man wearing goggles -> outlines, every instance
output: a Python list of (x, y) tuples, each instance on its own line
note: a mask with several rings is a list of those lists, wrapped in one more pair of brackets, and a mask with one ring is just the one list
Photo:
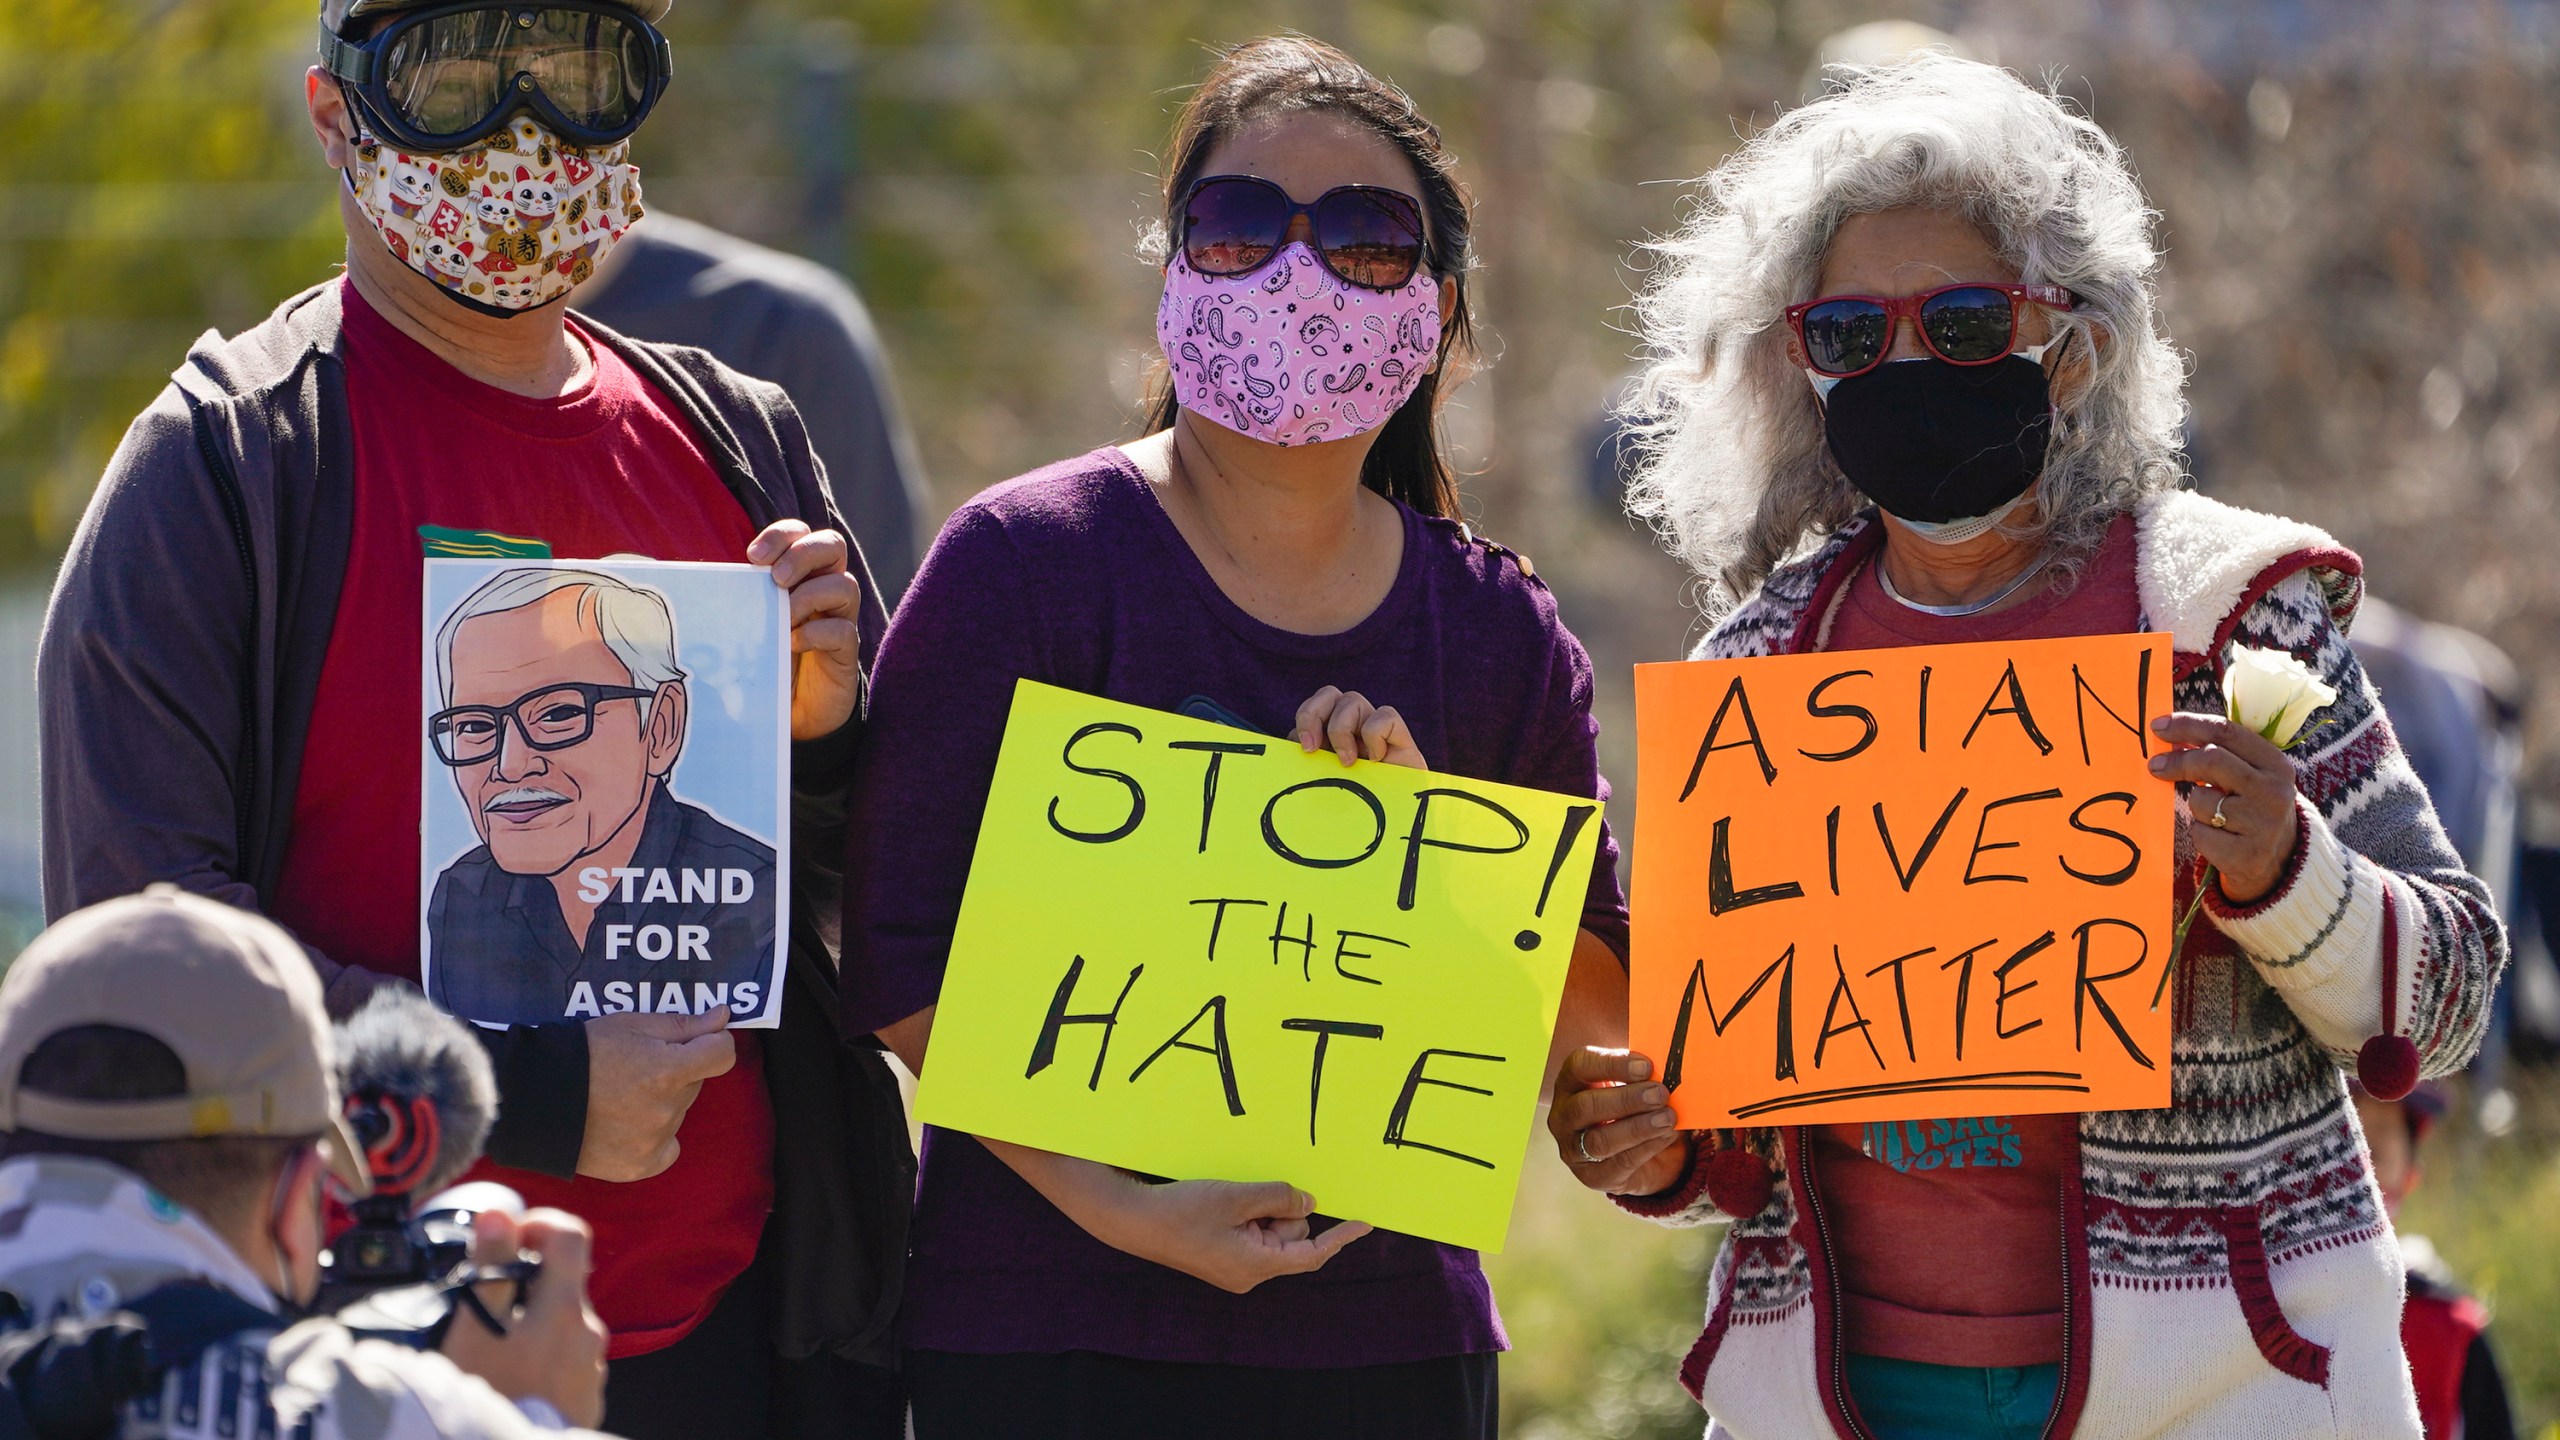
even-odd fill
[(343, 170), (349, 194), (395, 256), (468, 308), (500, 318), (553, 304), (586, 279), (642, 212), (638, 169), (628, 161), (628, 140), (653, 108), (672, 74), (670, 47), (651, 22), (672, 0), (550, 0), (546, 3), (492, 4), (463, 0), (404, 6), (397, 0), (355, 0), (341, 26), (323, 25), (319, 54), (353, 124), (354, 154)]
[(818, 916), (834, 913), (839, 828), (862, 674), (886, 622), (796, 412), (782, 392), (691, 350), (628, 340), (559, 303), (640, 213), (627, 142), (669, 82), (663, 0), (569, 0), (513, 5), (324, 0), (322, 60), (305, 74), (306, 103), (324, 162), (339, 172), (346, 273), (290, 299), (247, 333), (201, 340), (110, 461), (58, 583), (40, 656), (47, 906), (56, 915), (165, 880), (268, 915), (292, 931), (343, 1010), (384, 979), (418, 976), (420, 796), (415, 785), (423, 591), (422, 541), (574, 559), (620, 554), (765, 565), (792, 599), (795, 938), (781, 1029), (732, 1036), (726, 1017), (631, 1014), (485, 1032), (503, 1096), (487, 1169), (530, 1200), (585, 1217), (598, 1236), (592, 1298), (611, 1331), (613, 1428), (638, 1440), (793, 1434), (809, 1386), (825, 1386), (829, 1435), (896, 1434), (896, 1395), (883, 1372), (833, 1357), (880, 1353), (912, 1174), (894, 1087), (874, 1051), (842, 1043)]
[(355, 40), (323, 26), (319, 54), (375, 151), (347, 169), (350, 186), (391, 247), (459, 303), (506, 316), (581, 289), (579, 308), (636, 337), (702, 346), (733, 367), (828, 403), (806, 418), (844, 516), (860, 523), (885, 603), (893, 605), (917, 564), (915, 525), (923, 501), (912, 452), (861, 304), (831, 272), (663, 214), (635, 239), (641, 187), (621, 148), (658, 102), (672, 74), (670, 46), (653, 25), (670, 1), (633, 5), (597, 0), (526, 6), (450, 1), (372, 13), (379, 27)]

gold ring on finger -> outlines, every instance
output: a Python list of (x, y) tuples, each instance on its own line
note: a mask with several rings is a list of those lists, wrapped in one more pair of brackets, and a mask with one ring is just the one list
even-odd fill
[(2218, 797), (2216, 805), (2207, 822), (2213, 829), (2224, 830), (2230, 826), (2223, 813), (2223, 808), (2230, 797), (2229, 792), (2224, 792)]

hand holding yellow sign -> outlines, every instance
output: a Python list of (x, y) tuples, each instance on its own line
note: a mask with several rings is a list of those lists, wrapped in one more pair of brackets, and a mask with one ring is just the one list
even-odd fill
[(1697, 1127), (2162, 1107), (2169, 1103), (2170, 1012), (2152, 1000), (2170, 955), (2174, 794), (2147, 771), (2151, 719), (2168, 710), (2168, 637), (2120, 635), (1638, 666), (1639, 820), (1633, 890), (1632, 1043), (1658, 1060), (1682, 1124)]
[(972, 865), (917, 1106), (924, 1122), (1180, 1179), (1285, 1180), (1313, 1193), (1325, 1213), (1482, 1250), (1501, 1246), (1597, 840), (1596, 801), (1300, 751), (1295, 743), (1023, 681), (1018, 687)]

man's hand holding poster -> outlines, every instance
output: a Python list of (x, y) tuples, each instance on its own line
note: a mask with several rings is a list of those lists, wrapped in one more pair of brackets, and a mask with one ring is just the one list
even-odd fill
[(972, 865), (916, 1109), (924, 1122), (1182, 1179), (1285, 1180), (1313, 1193), (1324, 1213), (1453, 1243), (1498, 1250), (1504, 1236), (1599, 831), (1595, 801), (1302, 751), (1296, 743), (1026, 682), (1018, 686)]
[(2150, 721), (2169, 710), (2170, 648), (2164, 635), (2123, 635), (1638, 666), (1639, 821), (1633, 873), (1632, 1045), (1657, 1060), (1681, 1123), (1689, 1128), (2150, 1108), (2169, 1104), (2170, 1008), (2155, 996), (2171, 955), (2174, 792), (2148, 772)]
[(423, 805), (422, 978), (430, 996), (455, 1014), (489, 1025), (556, 1023), (630, 1011), (697, 1014), (726, 1007), (744, 1028), (778, 1024), (788, 862), (788, 598), (760, 567), (628, 560), (432, 559), (427, 561), (420, 766)]

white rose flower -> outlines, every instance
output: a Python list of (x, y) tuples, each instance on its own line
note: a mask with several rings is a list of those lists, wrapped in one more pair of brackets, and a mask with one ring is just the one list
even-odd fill
[(2339, 698), (2338, 689), (2322, 682), (2310, 668), (2284, 651), (2235, 645), (2222, 679), (2227, 715), (2232, 721), (2263, 736), (2281, 748), (2291, 748), (2311, 714)]

